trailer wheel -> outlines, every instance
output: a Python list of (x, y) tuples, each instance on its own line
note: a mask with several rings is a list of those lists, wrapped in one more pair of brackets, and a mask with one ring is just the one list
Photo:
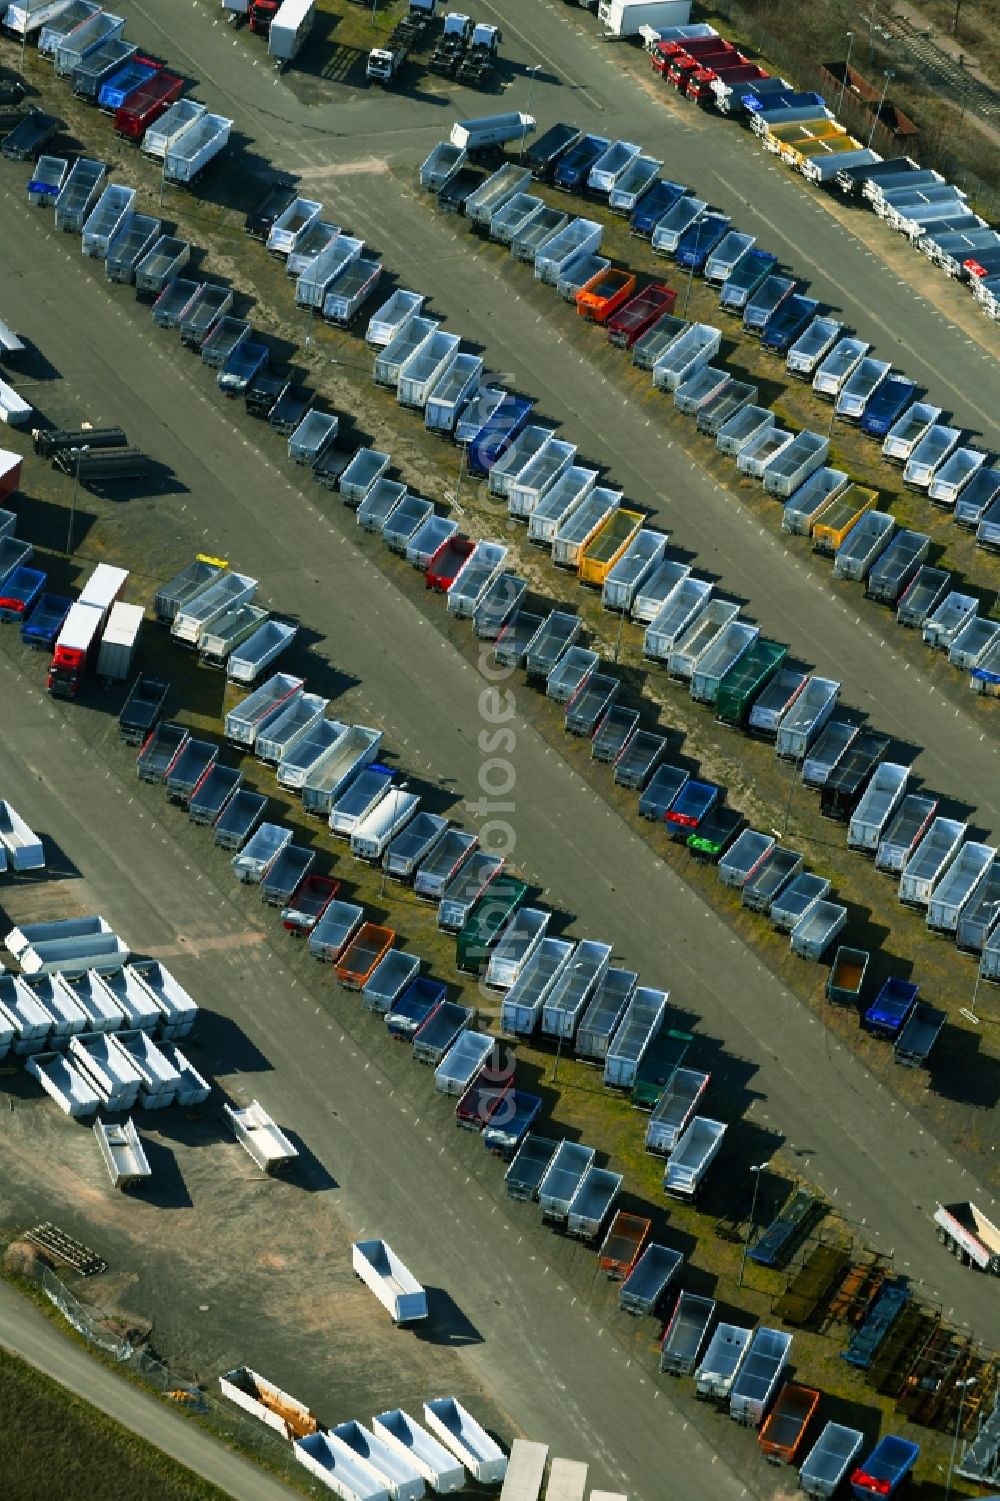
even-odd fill
[(939, 1227), (936, 1231), (936, 1235), (939, 1243), (947, 1248), (950, 1243), (950, 1238), (945, 1230)]

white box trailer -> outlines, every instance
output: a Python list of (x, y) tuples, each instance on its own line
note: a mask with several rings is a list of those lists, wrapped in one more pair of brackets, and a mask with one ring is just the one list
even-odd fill
[(382, 349), (388, 346), (412, 318), (419, 315), (426, 300), (425, 295), (399, 288), (393, 292), (389, 299), (372, 314), (366, 331), (365, 342), (371, 349)]
[(293, 1450), (297, 1460), (343, 1501), (390, 1501), (388, 1481), (362, 1462), (348, 1447), (328, 1432), (316, 1432), (294, 1440)]
[(372, 1419), (372, 1430), (375, 1436), (413, 1467), (436, 1493), (443, 1494), (459, 1491), (465, 1486), (465, 1468), (446, 1448), (402, 1409), (385, 1411)]
[(297, 306), (317, 309), (322, 308), (330, 283), (350, 264), (361, 256), (364, 246), (364, 241), (346, 235), (340, 234), (318, 254), (299, 276), (296, 282), (295, 301)]
[(793, 1336), (786, 1331), (763, 1327), (756, 1331), (748, 1351), (732, 1384), (729, 1408), (731, 1417), (748, 1426), (759, 1428), (789, 1359)]
[(813, 527), (827, 507), (847, 488), (849, 478), (846, 472), (824, 466), (811, 475), (788, 499), (783, 508), (781, 525), (783, 531), (801, 535), (810, 535)]
[(298, 1150), (274, 1122), (257, 1100), (253, 1100), (247, 1107), (233, 1108), (227, 1102), (223, 1106), (223, 1116), (236, 1138), (257, 1165), (268, 1175), (285, 1168), (298, 1157)]
[(255, 633), (229, 655), (227, 662), (227, 677), (229, 681), (250, 685), (260, 676), (261, 672), (286, 650), (297, 634), (297, 626), (273, 619), (265, 621)]
[(424, 1494), (424, 1480), (407, 1457), (400, 1454), (356, 1420), (350, 1420), (338, 1425), (330, 1431), (331, 1437), (339, 1441), (378, 1479), (386, 1481), (392, 1501), (420, 1501)]
[(248, 1367), (242, 1366), (227, 1372), (219, 1378), (220, 1390), (227, 1399), (277, 1432), (284, 1438), (293, 1442), (297, 1437), (316, 1432), (318, 1426), (315, 1417), (306, 1406)]
[(862, 1446), (864, 1439), (862, 1432), (833, 1422), (828, 1422), (801, 1467), (799, 1473), (799, 1487), (807, 1496), (827, 1501), (834, 1496), (851, 1467)]
[(352, 1264), (355, 1276), (365, 1283), (390, 1314), (394, 1324), (399, 1325), (425, 1319), (428, 1314), (426, 1291), (387, 1243), (379, 1239), (368, 1239), (354, 1242), (352, 1246)]
[(442, 1397), (423, 1404), (425, 1422), (466, 1467), (474, 1479), (481, 1484), (496, 1484), (502, 1481), (506, 1472), (507, 1458), (499, 1447), (455, 1397)]
[(94, 1114), (100, 1106), (99, 1097), (80, 1069), (72, 1063), (62, 1053), (39, 1052), (27, 1059), (27, 1070), (65, 1113), (75, 1118)]
[(690, 0), (598, 0), (598, 19), (613, 36), (627, 37), (637, 35), (644, 26), (660, 29), (687, 24), (690, 16)]
[(100, 1152), (112, 1182), (112, 1186), (122, 1190), (143, 1183), (152, 1176), (148, 1161), (134, 1123), (130, 1118), (122, 1123), (103, 1122), (98, 1118), (93, 1128)]
[(112, 607), (101, 640), (97, 664), (97, 676), (106, 681), (124, 681), (130, 674), (144, 615), (143, 607), (118, 601)]
[(675, 647), (709, 603), (713, 590), (712, 583), (687, 574), (674, 586), (644, 633), (643, 656), (648, 659), (668, 662)]
[(227, 572), (216, 577), (202, 590), (178, 607), (171, 626), (171, 636), (182, 644), (198, 648), (204, 631), (232, 609), (251, 601), (259, 582), (250, 576)]
[(321, 202), (296, 196), (274, 221), (267, 237), (266, 248), (270, 253), (287, 256), (296, 250), (305, 236), (319, 218), (323, 207)]
[(303, 692), (304, 680), (291, 674), (275, 673), (225, 716), (224, 725), (226, 738), (234, 743), (253, 748), (263, 730), (272, 724)]
[(12, 805), (7, 800), (0, 800), (0, 855), (6, 855), (5, 864), (16, 872), (45, 868), (46, 861), (42, 842)]
[(69, 78), (85, 59), (105, 42), (119, 37), (125, 28), (125, 20), (99, 8), (80, 22), (70, 31), (61, 37), (55, 48), (54, 63), (56, 76)]
[(91, 211), (81, 230), (81, 248), (83, 253), (91, 258), (105, 259), (115, 239), (127, 230), (134, 215), (135, 189), (119, 184), (108, 184)]
[(895, 531), (895, 519), (887, 512), (870, 510), (865, 512), (848, 533), (840, 547), (836, 551), (833, 567), (833, 576), (856, 581), (864, 581), (875, 563), (885, 550)]
[(315, 15), (315, 0), (284, 0), (277, 12), (272, 18), (268, 35), (268, 53), (275, 61), (275, 67), (283, 67), (295, 59), (307, 39), (312, 27)]

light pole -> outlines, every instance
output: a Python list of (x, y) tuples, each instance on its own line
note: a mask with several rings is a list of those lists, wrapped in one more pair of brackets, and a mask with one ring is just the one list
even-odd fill
[(694, 269), (700, 243), (700, 238), (701, 230), (703, 226), (702, 221), (699, 220), (696, 228), (695, 253), (691, 261), (682, 316), (686, 317), (690, 297), (693, 284)]
[[(532, 91), (536, 75), (541, 69), (542, 65), (538, 63), (527, 69), (529, 77), (525, 114), (530, 116), (530, 110)], [(527, 131), (525, 126), (522, 130), (519, 155), (519, 161), (523, 161)]]
[(89, 445), (70, 448), (70, 456), (75, 459), (74, 479), (71, 500), (70, 514), (67, 534), (66, 551), (69, 556), (72, 549), (72, 536), (74, 528), (76, 503), (82, 457), (91, 449)]
[[(380, 886), (380, 899), (384, 897), (387, 875), (387, 871), (385, 863), (385, 856), (383, 856), (382, 863), (382, 872)], [(400, 793), (406, 792), (408, 788), (408, 781), (403, 781), (397, 789), (395, 794), (390, 794), (390, 796), (395, 796)]]
[(767, 1168), (768, 1162), (751, 1166), (749, 1170), (754, 1176), (754, 1186), (748, 1228), (742, 1251), (738, 1285), (743, 1287), (745, 1269), (755, 1218), (756, 1205), (759, 1188), (760, 1174)]
[[(975, 1025), (979, 1025), (981, 1020), (976, 1012), (976, 1008), (980, 984), (982, 977), (982, 962), (980, 961), (976, 977), (970, 1008), (960, 1008), (960, 1013)], [(1000, 909), (1000, 900), (988, 906), (984, 915), (984, 942), (989, 930), (993, 915)]]
[(838, 118), (843, 106), (850, 64), (854, 35), (853, 31), (849, 30), (845, 33), (848, 39), (848, 46), (846, 59), (844, 69), (844, 74), (838, 100), (837, 111), (836, 111)]
[(880, 100), (875, 115), (867, 144), (869, 151), (871, 148), (876, 127), (880, 122), (881, 110), (885, 100), (889, 83), (894, 76), (893, 70), (886, 70), (884, 76), (885, 80)]
[(976, 1384), (977, 1377), (970, 1377), (955, 1383), (955, 1387), (959, 1392), (959, 1404), (945, 1490), (945, 1501), (949, 1501), (951, 1490), (958, 1443), (961, 1427), (961, 1421), (966, 1390)]
[[(553, 1085), (557, 1082), (559, 1064), (561, 1059), (561, 1054), (564, 1034), (561, 1026), (557, 1040), (557, 1046), (556, 1057), (553, 1071), (552, 1080)], [(584, 966), (578, 961), (570, 967), (570, 972), (574, 973)]]

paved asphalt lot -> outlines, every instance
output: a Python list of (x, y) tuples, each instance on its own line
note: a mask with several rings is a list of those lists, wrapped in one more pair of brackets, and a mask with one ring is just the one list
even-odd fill
[[(434, 81), (414, 68), (404, 77), (404, 91), (350, 91), (331, 83), (305, 88), (293, 71), (276, 83), (259, 40), (244, 33), (233, 35), (208, 0), (194, 0), (171, 11), (169, 24), (150, 0), (139, 0), (130, 9), (129, 33), (200, 79), (199, 97), (230, 116), (258, 154), (291, 171), (327, 168), (372, 157), (416, 165), (456, 119), (506, 109), (526, 109), (529, 87), (526, 68), (540, 66), (529, 100), (540, 131), (557, 119), (569, 119), (606, 137), (631, 139), (665, 161), (665, 173), (687, 183), (718, 206), (810, 283), (811, 291), (875, 344), (875, 353), (893, 361), (990, 445), (1000, 445), (1000, 334), (982, 318), (981, 343), (969, 337), (882, 263), (866, 242), (888, 234), (868, 212), (856, 211), (854, 232), (841, 228), (823, 206), (823, 199), (757, 147), (750, 134), (686, 106), (668, 112), (654, 90), (647, 92), (622, 73), (621, 53), (635, 44), (599, 42), (597, 17), (586, 17), (582, 32), (565, 0), (537, 0), (516, 8), (483, 0), (475, 14), (498, 21), (504, 33), (502, 77), (510, 80), (502, 94), (452, 89), (446, 96), (425, 86)], [(942, 276), (936, 278), (942, 310), (955, 299), (970, 301)]]
[[(538, 315), (516, 296), (503, 295), (499, 320), (465, 222), (435, 215), (429, 199), (392, 175), (344, 171), (344, 165), (375, 158), (416, 164), (449, 127), (454, 112), (436, 96), (362, 93), (348, 113), (333, 103), (309, 110), (263, 65), (257, 39), (232, 32), (197, 3), (179, 11), (169, 37), (141, 6), (135, 35), (195, 72), (212, 107), (228, 110), (255, 139), (253, 150), (277, 165), (302, 173), (304, 185), (377, 249), (400, 278), (428, 293), (448, 326), (484, 347), (490, 368), (510, 373), (519, 388), (537, 397), (540, 414), (560, 423), (588, 460), (608, 465), (608, 481), (653, 511), (653, 520), (671, 531), (674, 544), (693, 553), (696, 567), (720, 577), (720, 587), (747, 601), (746, 612), (819, 672), (845, 683), (845, 696), (906, 747), (922, 747), (913, 769), (934, 790), (970, 803), (983, 837), (1000, 830), (1000, 764), (996, 742), (971, 713), (947, 700), (895, 654), (885, 613), (860, 602), (856, 611), (828, 588), (829, 571), (797, 558), (684, 455), (666, 461), (643, 410), (619, 402), (586, 358), (572, 364)], [(559, 38), (568, 75), (588, 80), (587, 94), (605, 111), (599, 128), (662, 144), (679, 128), (656, 102), (630, 86), (628, 113), (619, 116), (624, 80), (606, 59), (615, 49), (588, 43), (561, 15), (561, 6), (527, 8), (543, 54), (555, 52)], [(757, 161), (739, 131), (701, 119), (683, 138), (690, 180), (700, 185), (697, 150), (716, 163), (733, 160), (762, 212), (781, 223), (791, 213), (804, 214), (803, 242), (814, 256), (828, 255), (833, 222), (806, 193)], [(908, 337), (925, 339), (928, 358), (985, 397), (997, 380), (997, 368), (904, 292)], [(866, 306), (848, 312), (862, 331), (904, 295), (858, 240), (836, 235), (838, 268), (854, 265), (851, 284), (865, 290)], [(568, 111), (561, 90), (545, 84), (539, 74), (531, 107), (541, 124)], [(478, 113), (495, 106), (494, 96), (465, 92), (454, 113)], [(518, 36), (528, 22), (509, 28), (510, 50), (536, 57)], [(432, 125), (424, 126), (432, 96), (438, 105)], [(516, 104), (514, 84), (504, 102)]]
[[(228, 422), (212, 382), (172, 343), (131, 318), (129, 296), (107, 299), (72, 244), (37, 227), (12, 237), (8, 266), (23, 329), (98, 417), (124, 416), (132, 440), (169, 459), (187, 494), (141, 502), (176, 515), (178, 531), (259, 576), (274, 607), (297, 614), (326, 640), (334, 667), (360, 680), (371, 713), (424, 776), (474, 789), (481, 760), (475, 740), (481, 680), (434, 628), (298, 490)], [(709, 910), (570, 771), (519, 713), (515, 721), (517, 858), (587, 935), (604, 936), (649, 982), (670, 985), (675, 1002), (703, 1016), (703, 1031), (759, 1066), (750, 1083), (762, 1099), (750, 1114), (764, 1131), (778, 1130), (802, 1156), (804, 1168), (884, 1245), (896, 1248), (901, 1266), (992, 1345), (1000, 1331), (975, 1279), (940, 1252), (928, 1221), (935, 1197), (975, 1191), (946, 1156), (792, 998)], [(393, 1109), (373, 1109), (367, 1061), (347, 1056), (312, 998), (292, 989), (278, 957), (250, 966), (238, 952), (212, 949), (179, 970), (180, 979), (242, 1025), (272, 1065), (268, 1101), (338, 1180), (347, 1221), (433, 1252), (443, 1284), (485, 1340), (468, 1354), (480, 1376), (523, 1429), (544, 1433), (559, 1452), (589, 1454), (597, 1467), (639, 1497), (658, 1495), (666, 1401), (635, 1372), (607, 1381), (619, 1358), (611, 1338), (561, 1307), (543, 1268), (515, 1247), (509, 1211), (456, 1176), (445, 1145), (414, 1130), (403, 1153)], [(143, 948), (236, 935), (240, 918), (202, 870), (183, 873), (166, 818), (154, 826), (129, 807), (133, 775), (108, 724), (88, 757), (74, 727), (74, 710), (48, 702), (33, 658), (24, 678), (5, 677), (9, 795), (83, 868), (94, 905)], [(674, 1449), (678, 1490), (703, 1493), (705, 1462), (693, 1447)], [(720, 1463), (712, 1480), (712, 1494), (736, 1494)], [(552, 1382), (552, 1373), (573, 1372), (569, 1393)]]
[(171, 1412), (164, 1402), (134, 1386), (91, 1358), (83, 1346), (66, 1338), (41, 1312), (5, 1283), (0, 1283), (0, 1348), (15, 1352), (29, 1363), (205, 1479), (241, 1501), (292, 1501), (297, 1494), (259, 1466), (235, 1453), (179, 1413)]
[[(617, 939), (616, 951), (704, 1018), (704, 1030), (760, 1065), (752, 1083), (764, 1101), (753, 1114), (802, 1152), (807, 1170), (954, 1313), (995, 1346), (1000, 1327), (970, 1275), (939, 1252), (928, 1222), (934, 1198), (974, 1192), (942, 1151), (792, 999), (704, 905), (581, 784), (519, 714), (516, 721), (518, 859), (577, 921), (580, 933)], [(36, 219), (36, 231), (9, 237), (7, 261), (23, 329), (79, 393), (99, 393), (102, 415), (124, 419), (131, 438), (169, 461), (189, 493), (154, 505), (176, 508), (179, 530), (259, 574), (276, 608), (294, 611), (327, 639), (334, 664), (362, 681), (373, 712), (399, 745), (407, 738), (424, 774), (473, 789), (480, 764), (474, 732), (481, 681), (442, 638), (298, 492), (226, 421), (209, 380), (178, 373), (177, 352), (128, 318), (129, 301), (90, 287), (73, 243), (52, 238)], [(286, 987), (280, 959), (249, 967), (237, 956), (209, 952), (180, 975), (199, 993), (212, 988), (220, 1010), (239, 1020), (271, 1062), (274, 1113), (294, 1127), (340, 1182), (344, 1217), (394, 1238), (435, 1247), (442, 1283), (481, 1331), (485, 1343), (467, 1355), (517, 1422), (561, 1451), (591, 1455), (606, 1477), (643, 1497), (660, 1493), (666, 1402), (634, 1372), (608, 1382), (612, 1340), (557, 1303), (543, 1269), (511, 1244), (509, 1215), (457, 1178), (439, 1141), (414, 1131), (403, 1154), (393, 1111), (373, 1111), (364, 1059), (348, 1059), (312, 1000)], [(201, 883), (182, 884), (167, 821), (156, 827), (161, 857), (151, 861), (149, 820), (128, 809), (130, 771), (118, 751), (87, 759), (73, 729), (73, 712), (47, 702), (37, 672), (5, 683), (12, 799), (81, 865), (100, 909), (142, 948), (240, 930), (223, 891), (206, 904)], [(824, 664), (839, 656), (848, 683), (867, 677), (878, 723), (926, 746), (919, 769), (942, 789), (969, 789), (984, 819), (999, 827), (994, 753), (987, 743), (957, 743), (963, 717), (933, 707), (799, 575), (790, 575), (786, 600), (772, 605), (775, 543), (750, 529), (730, 501), (685, 469), (672, 486), (674, 506), (695, 498), (718, 545), (766, 628), (780, 630)], [(541, 329), (517, 357), (541, 388), (550, 416), (584, 411), (595, 396), (593, 373), (584, 365), (568, 379)], [(623, 412), (608, 452), (617, 479), (644, 495), (658, 466), (629, 468), (625, 456), (638, 451), (640, 421)], [(673, 1478), (679, 1491), (703, 1494), (707, 1452), (671, 1444)], [(256, 88), (284, 101), (286, 90), (234, 54), (232, 82), (244, 118)], [(213, 25), (201, 8), (191, 8), (163, 49), (179, 65)], [(479, 295), (464, 247), (439, 273), (440, 306), (449, 309), (450, 289), (468, 287), (469, 317)], [(423, 237), (419, 286), (445, 242), (429, 217), (412, 221)], [(223, 108), (211, 90), (226, 58), (206, 47), (202, 95)], [(565, 41), (567, 70), (579, 45), (557, 13), (536, 15)], [(711, 1494), (738, 1494), (740, 1483), (717, 1464)], [(891, 282), (868, 267), (870, 294), (885, 309)], [(434, 128), (424, 141), (409, 132), (401, 149), (416, 156), (445, 130)], [(480, 316), (495, 364), (499, 324)], [(21, 214), (22, 173), (3, 168)], [(259, 147), (283, 165), (274, 137), (260, 132)], [(389, 204), (382, 234), (405, 235)], [(948, 370), (978, 357), (949, 348)], [(509, 307), (504, 331), (512, 347), (520, 330)], [(552, 1383), (551, 1372), (572, 1372), (569, 1394)], [(277, 120), (271, 128), (294, 146), (296, 129)], [(687, 515), (677, 540), (699, 544)], [(349, 152), (372, 151), (375, 141), (354, 136)], [(641, 94), (630, 112), (635, 129), (646, 107)], [(930, 327), (927, 345), (944, 349), (944, 335)], [(332, 1121), (328, 1099), (335, 1081), (339, 1115)], [(976, 365), (976, 390), (995, 375)], [(364, 197), (356, 180), (349, 187), (360, 214)], [(590, 865), (599, 838), (602, 871)], [(452, 1210), (444, 1234), (438, 1207)], [(588, 85), (599, 106), (603, 83)], [(584, 49), (578, 71), (591, 77)], [(96, 315), (115, 306), (122, 318)]]

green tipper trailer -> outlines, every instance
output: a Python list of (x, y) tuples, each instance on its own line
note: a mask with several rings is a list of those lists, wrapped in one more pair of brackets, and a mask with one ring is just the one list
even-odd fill
[(755, 699), (781, 667), (788, 653), (788, 647), (767, 638), (759, 637), (725, 675), (720, 683), (716, 700), (716, 720), (735, 727), (741, 727), (745, 722)]
[(832, 1003), (847, 1006), (857, 1005), (861, 998), (865, 975), (870, 957), (868, 952), (846, 947), (839, 947), (836, 952), (831, 971), (826, 984), (826, 996)]
[(458, 969), (477, 975), (485, 965), (490, 949), (528, 893), (528, 884), (511, 876), (501, 875), (491, 883), (487, 890), (474, 906), (456, 939), (456, 964)]
[(631, 1094), (631, 1102), (634, 1108), (652, 1110), (677, 1068), (680, 1067), (693, 1040), (692, 1034), (672, 1029), (662, 1028), (639, 1064)]

